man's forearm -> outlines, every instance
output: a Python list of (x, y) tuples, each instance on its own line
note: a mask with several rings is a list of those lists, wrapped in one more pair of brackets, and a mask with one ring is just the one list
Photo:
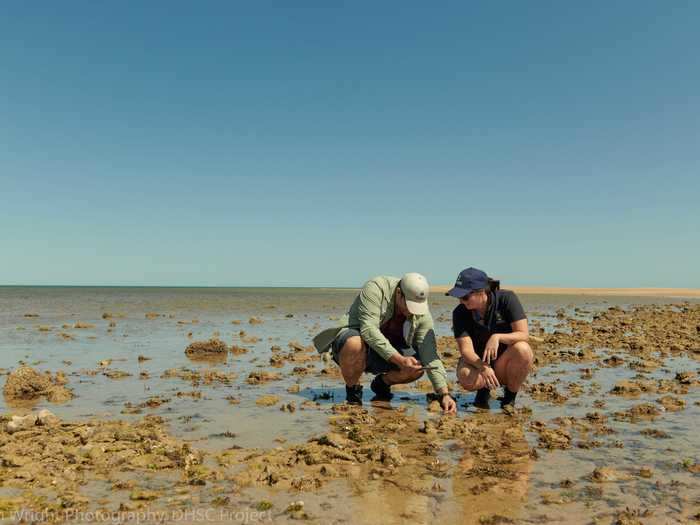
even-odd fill
[(393, 350), (395, 351), (390, 355), (388, 359), (385, 359), (389, 362), (401, 367), (404, 356), (397, 351)]

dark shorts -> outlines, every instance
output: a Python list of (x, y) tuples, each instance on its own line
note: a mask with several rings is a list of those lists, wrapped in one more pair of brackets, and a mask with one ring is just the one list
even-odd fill
[[(394, 370), (399, 370), (398, 366), (383, 359), (376, 351), (372, 349), (365, 343), (366, 351), (366, 361), (365, 372), (376, 375), (385, 373)], [(340, 351), (350, 337), (356, 336), (360, 336), (360, 332), (356, 329), (348, 328), (339, 333), (331, 346), (332, 358), (339, 366), (339, 355)], [(399, 349), (400, 354), (409, 356), (416, 355), (412, 349), (408, 348), (406, 349)]]
[[(501, 357), (503, 353), (507, 350), (508, 346), (507, 344), (503, 343), (499, 343), (498, 349), (497, 352), (496, 360)], [(483, 353), (484, 355), (485, 348), (481, 348), (479, 349), (475, 349), (476, 354), (481, 358), (483, 358)]]
[[(469, 364), (460, 356), (456, 370), (458, 379), (459, 377), (460, 369), (467, 367), (471, 370), (477, 370)], [(500, 343), (498, 348), (496, 360), (492, 361), (491, 363), (492, 367), (495, 363), (503, 354), (508, 348), (508, 345)], [(475, 351), (479, 358), (483, 358), (484, 347)]]

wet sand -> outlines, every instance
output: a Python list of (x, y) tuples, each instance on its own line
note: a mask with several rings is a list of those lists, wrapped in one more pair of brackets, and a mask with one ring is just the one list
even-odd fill
[[(366, 391), (364, 408), (349, 408), (342, 403), (344, 391), (336, 366), (319, 357), (310, 346), (310, 335), (334, 323), (355, 296), (353, 290), (99, 289), (0, 288), (0, 384), (11, 386), (0, 401), (0, 518), (13, 523), (22, 512), (38, 521), (212, 522), (412, 523), (681, 523), (700, 518), (698, 438), (694, 422), (700, 414), (700, 302), (671, 299), (528, 294), (522, 296), (530, 321), (537, 364), (513, 413), (502, 413), (494, 400), (489, 412), (470, 406), (473, 395), (454, 388), (459, 404), (458, 417), (443, 416), (426, 400), (427, 380), (399, 389), (392, 403), (372, 403)], [(438, 295), (431, 299), (441, 353), (453, 381), (457, 352), (448, 330), (453, 299)], [(39, 372), (39, 377), (24, 372), (22, 383), (10, 378), (24, 366)], [(56, 417), (35, 417), (46, 408)], [(30, 379), (40, 384), (35, 390), (25, 386)], [(34, 399), (15, 399), (29, 393)]]

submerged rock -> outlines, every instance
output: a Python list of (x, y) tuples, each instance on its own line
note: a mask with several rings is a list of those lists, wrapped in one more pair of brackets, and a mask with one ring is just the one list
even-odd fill
[(280, 374), (271, 372), (263, 371), (252, 371), (246, 380), (248, 384), (254, 385), (270, 381), (276, 381), (282, 379)]
[(263, 395), (256, 400), (256, 404), (260, 406), (272, 406), (278, 403), (280, 399), (279, 396), (273, 395)]
[(684, 409), (686, 404), (685, 400), (669, 395), (667, 395), (657, 399), (657, 403), (664, 407), (667, 411), (679, 411)]
[(628, 476), (617, 471), (611, 467), (597, 467), (590, 475), (590, 480), (597, 482), (610, 482), (619, 481), (627, 478)]

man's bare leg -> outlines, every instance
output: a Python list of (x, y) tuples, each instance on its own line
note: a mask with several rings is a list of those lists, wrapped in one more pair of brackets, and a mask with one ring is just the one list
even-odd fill
[(360, 336), (353, 336), (348, 338), (344, 345), (340, 350), (339, 355), (339, 361), (341, 372), (347, 386), (353, 386), (358, 385), (361, 377), (365, 369), (366, 363), (366, 348)]

